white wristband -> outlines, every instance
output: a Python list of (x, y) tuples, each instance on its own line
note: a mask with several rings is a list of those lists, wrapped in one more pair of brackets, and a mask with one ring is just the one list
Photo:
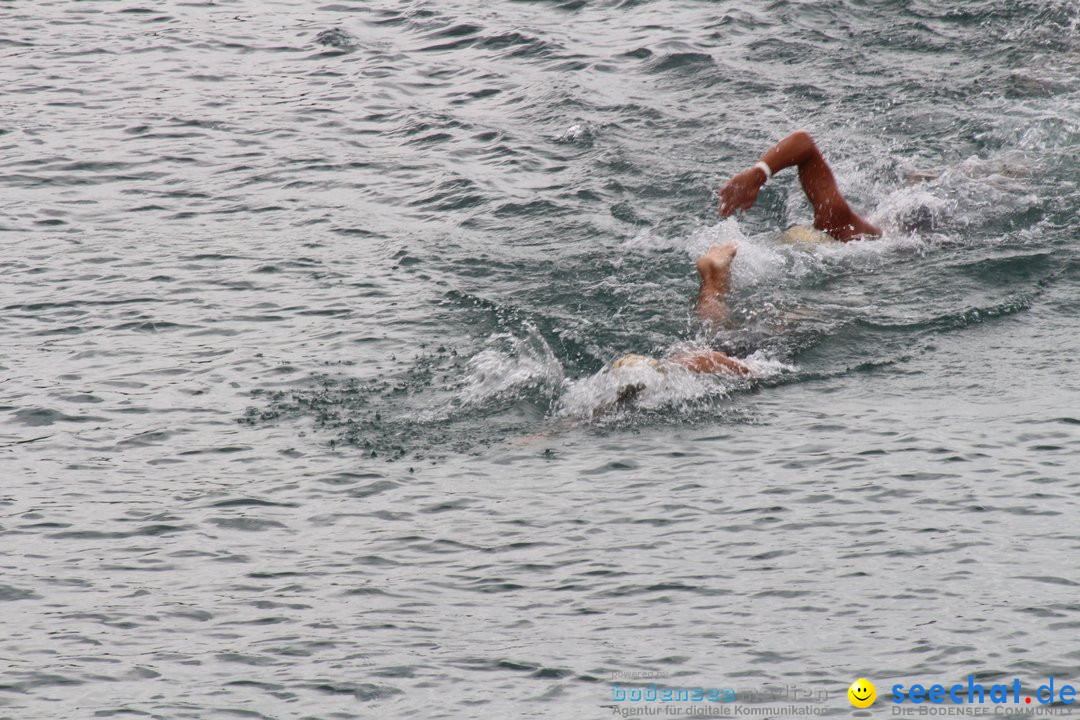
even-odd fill
[(759, 168), (764, 172), (766, 183), (772, 176), (772, 171), (768, 164), (763, 161), (758, 161), (754, 167)]

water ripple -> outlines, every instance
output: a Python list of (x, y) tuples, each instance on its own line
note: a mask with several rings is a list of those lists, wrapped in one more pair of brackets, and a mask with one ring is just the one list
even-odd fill
[[(0, 716), (287, 717), (494, 717), (610, 715), (612, 679), (647, 670), (665, 686), (794, 684), (828, 691), (827, 714), (845, 713), (844, 688), (862, 675), (884, 686), (960, 678), (1071, 681), (1080, 667), (1068, 632), (1080, 625), (1073, 570), (1080, 434), (1072, 359), (1077, 355), (1078, 11), (1076, 0), (952, 3), (774, 2), (740, 8), (642, 0), (541, 0), (487, 5), (459, 2), (89, 4), (45, 1), (3, 8), (0, 161), (4, 349), (0, 356), (0, 530), (4, 543), (0, 604), (19, 620), (4, 627)], [(751, 213), (718, 222), (712, 190), (797, 127), (815, 135), (849, 200), (887, 228), (883, 239), (845, 245), (787, 246), (779, 233), (811, 216), (791, 170), (770, 180)], [(668, 354), (703, 344), (749, 358), (754, 377), (735, 381), (676, 373), (643, 375), (633, 403), (612, 407), (624, 385), (604, 368), (624, 353)], [(692, 320), (693, 256), (722, 241), (736, 241), (732, 329), (711, 333)]]

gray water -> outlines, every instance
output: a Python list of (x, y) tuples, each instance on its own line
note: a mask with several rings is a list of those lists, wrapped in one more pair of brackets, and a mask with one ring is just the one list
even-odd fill
[[(883, 698), (894, 683), (1079, 681), (1080, 261), (1080, 25), (1076, 0), (622, 2), (246, 2), (11, 2), (0, 5), (0, 239), (3, 245), (0, 459), (0, 718), (612, 717), (612, 678), (648, 671), (670, 686), (798, 687), (827, 692), (826, 715), (850, 715), (846, 686), (867, 676)], [(882, 240), (811, 247), (783, 245), (779, 232), (810, 217), (792, 170), (776, 175), (749, 214), (719, 222), (712, 191), (798, 127), (816, 137), (852, 204), (887, 229)], [(706, 343), (751, 359), (752, 379), (654, 377), (633, 406), (600, 413), (617, 389), (601, 368), (625, 352), (659, 354)], [(710, 338), (692, 321), (693, 257), (716, 241), (736, 241), (734, 329)]]

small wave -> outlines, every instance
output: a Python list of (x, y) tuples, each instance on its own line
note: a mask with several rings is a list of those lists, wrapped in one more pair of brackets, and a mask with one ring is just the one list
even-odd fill
[(569, 126), (560, 134), (555, 139), (556, 142), (568, 144), (576, 144), (590, 147), (597, 133), (597, 128), (594, 124), (587, 122), (578, 122)]
[(1027, 311), (1032, 307), (1034, 293), (1020, 293), (997, 302), (980, 305), (971, 305), (949, 309), (944, 312), (913, 317), (883, 318), (873, 321), (864, 320), (860, 323), (866, 327), (880, 330), (905, 332), (909, 337), (915, 333), (935, 333), (959, 330), (990, 320)]
[(427, 34), (424, 39), (440, 41), (446, 41), (420, 48), (420, 52), (441, 52), (461, 49), (473, 45), (479, 39), (475, 36), (484, 29), (480, 26), (468, 23), (461, 23)]
[(450, 38), (470, 36), (480, 32), (483, 28), (479, 25), (468, 23), (459, 23), (430, 33), (427, 37), (435, 39), (442, 38)]
[(543, 57), (548, 56), (553, 52), (550, 44), (536, 37), (513, 31), (495, 35), (487, 36), (478, 42), (477, 47), (487, 50), (502, 51), (507, 49), (507, 57)]
[(659, 73), (682, 69), (691, 69), (706, 66), (711, 66), (715, 64), (714, 58), (706, 53), (684, 52), (667, 54), (654, 61), (650, 67), (650, 72)]
[(359, 47), (359, 40), (345, 30), (339, 27), (322, 31), (316, 35), (315, 42), (347, 52), (351, 52)]

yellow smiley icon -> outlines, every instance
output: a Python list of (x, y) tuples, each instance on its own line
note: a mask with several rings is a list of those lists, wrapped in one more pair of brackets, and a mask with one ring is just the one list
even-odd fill
[(874, 685), (863, 677), (852, 683), (848, 690), (848, 697), (852, 705), (858, 708), (866, 708), (873, 704), (876, 698), (876, 689)]

